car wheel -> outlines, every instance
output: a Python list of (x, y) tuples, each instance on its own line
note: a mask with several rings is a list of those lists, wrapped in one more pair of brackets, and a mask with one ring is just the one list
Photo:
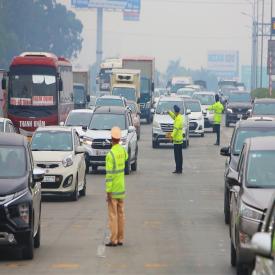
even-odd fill
[(84, 179), (83, 189), (79, 192), (80, 196), (86, 196), (86, 176), (85, 174)]
[(148, 124), (150, 124), (152, 120), (150, 116), (146, 118), (147, 125)]
[(40, 247), (41, 233), (41, 225), (39, 224), (38, 230), (36, 236), (34, 238), (34, 248), (38, 248)]
[(137, 167), (138, 161), (137, 162), (138, 152), (138, 148), (137, 146), (136, 151), (135, 162), (131, 164), (131, 170), (133, 171), (137, 171)]
[(140, 129), (138, 130), (137, 139), (140, 140)]
[(78, 201), (79, 197), (78, 184), (78, 174), (76, 178), (75, 189), (71, 196), (73, 202), (74, 201)]
[(131, 167), (130, 163), (131, 157), (131, 153), (128, 153), (128, 159), (125, 164), (125, 174), (128, 175), (130, 174)]
[(183, 148), (186, 149), (188, 145), (187, 141), (185, 139), (183, 142)]
[(240, 263), (237, 263), (236, 270), (236, 274), (239, 275), (250, 275), (250, 272), (248, 267)]
[(230, 218), (230, 211), (229, 207), (230, 207), (229, 193), (227, 187), (225, 187), (224, 196), (224, 212), (225, 224), (229, 224)]
[(206, 135), (203, 133), (202, 132), (201, 137), (204, 137)]
[(96, 165), (92, 165), (92, 171), (96, 172), (98, 170), (98, 166)]
[(152, 141), (152, 146), (154, 149), (159, 148), (159, 143), (156, 141)]
[(34, 244), (33, 231), (32, 229), (30, 233), (29, 231), (27, 238), (26, 237), (26, 242), (22, 252), (22, 255), (23, 259), (28, 260), (29, 260), (33, 259), (34, 255)]
[(225, 124), (227, 128), (228, 126), (229, 128), (230, 124), (226, 119)]
[(232, 242), (231, 240), (231, 266), (235, 267), (236, 265), (236, 251)]

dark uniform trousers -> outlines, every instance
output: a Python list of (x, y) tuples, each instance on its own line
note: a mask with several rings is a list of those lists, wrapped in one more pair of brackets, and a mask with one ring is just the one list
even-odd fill
[(216, 144), (220, 145), (220, 124), (214, 124), (214, 130), (216, 134)]
[(176, 171), (178, 172), (182, 172), (183, 166), (183, 157), (182, 150), (183, 144), (174, 144), (174, 155), (176, 166)]

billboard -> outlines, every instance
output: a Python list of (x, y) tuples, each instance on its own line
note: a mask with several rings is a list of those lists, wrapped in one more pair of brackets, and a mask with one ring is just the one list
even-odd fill
[(100, 8), (113, 9), (117, 9), (124, 10), (126, 6), (128, 1), (126, 0), (71, 0), (71, 5), (76, 8)]
[(215, 51), (209, 51), (208, 53), (207, 66), (208, 70), (214, 74), (218, 77), (225, 78), (234, 78), (239, 76), (239, 52), (237, 51), (229, 51), (217, 50)]
[(267, 66), (267, 70), (269, 75), (275, 75), (275, 40), (269, 40), (268, 43), (268, 56), (267, 61), (268, 59)]
[(127, 4), (123, 12), (123, 17), (125, 21), (138, 21), (140, 16), (140, 0), (128, 0), (127, 3)]

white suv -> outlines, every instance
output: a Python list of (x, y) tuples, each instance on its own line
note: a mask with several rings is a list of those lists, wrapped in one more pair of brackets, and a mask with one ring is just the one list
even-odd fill
[(173, 129), (174, 120), (169, 116), (168, 111), (172, 111), (175, 104), (181, 109), (181, 113), (184, 117), (184, 130), (183, 128), (184, 136), (183, 147), (186, 148), (189, 146), (189, 122), (188, 113), (184, 105), (184, 101), (181, 98), (177, 97), (164, 96), (159, 99), (154, 115), (153, 123), (152, 138), (152, 148), (158, 148), (161, 143), (171, 143), (171, 140), (166, 137), (166, 133), (172, 133)]
[(127, 150), (129, 157), (125, 167), (125, 173), (129, 174), (131, 170), (136, 172), (137, 168), (138, 146), (136, 129), (134, 127), (130, 110), (127, 108), (115, 106), (103, 106), (95, 108), (89, 127), (83, 127), (84, 133), (82, 137), (84, 145), (90, 147), (89, 154), (89, 164), (95, 172), (99, 166), (105, 166), (105, 159), (107, 154), (111, 148), (111, 130), (114, 126), (118, 126), (122, 131), (121, 145)]

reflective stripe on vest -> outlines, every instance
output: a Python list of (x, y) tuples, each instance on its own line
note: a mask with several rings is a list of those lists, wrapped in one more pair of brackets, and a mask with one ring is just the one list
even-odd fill
[(106, 170), (106, 173), (109, 174), (118, 174), (124, 172), (124, 169), (120, 169), (122, 170)]
[(121, 192), (112, 192), (112, 195), (124, 195), (125, 193), (125, 191)]

